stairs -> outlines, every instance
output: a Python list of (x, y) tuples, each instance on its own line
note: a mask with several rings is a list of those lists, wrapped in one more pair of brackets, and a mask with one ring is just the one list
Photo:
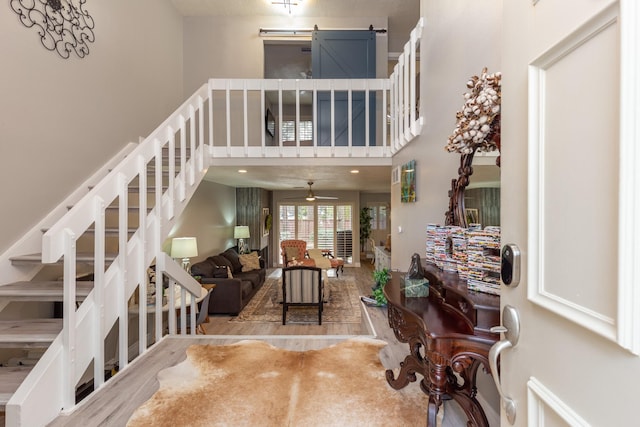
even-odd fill
[[(0, 362), (5, 365), (0, 367), (0, 425), (45, 425), (65, 410), (72, 412), (79, 397), (93, 392), (92, 382), (100, 386), (107, 377), (113, 355), (122, 369), (135, 357), (130, 351), (131, 329), (139, 332), (150, 325), (144, 315), (129, 326), (129, 301), (143, 283), (146, 290), (145, 269), (154, 262), (181, 287), (194, 294), (199, 284), (162, 252), (164, 241), (205, 175), (211, 154), (204, 119), (210, 93), (206, 83), (139, 144), (130, 144), (81, 185), (0, 257)], [(76, 309), (55, 307), (64, 301), (64, 281), (74, 283), (75, 276)], [(140, 337), (136, 354), (145, 352), (150, 342)], [(96, 281), (80, 281), (83, 275)], [(69, 319), (58, 318), (68, 314)]]
[[(58, 336), (63, 326), (63, 319), (51, 317), (43, 318), (20, 318), (5, 320), (0, 317), (0, 351), (10, 349), (16, 352), (23, 352), (23, 356), (14, 357), (0, 366), (0, 427), (4, 425), (4, 415), (6, 404), (33, 368), (37, 360)], [(52, 316), (56, 315), (53, 303), (62, 303), (64, 299), (63, 280), (32, 280), (30, 281), (19, 281), (0, 286), (0, 312), (12, 303), (39, 304), (48, 308)], [(61, 272), (62, 260), (55, 264), (43, 264), (41, 252), (10, 257), (9, 260), (12, 266), (43, 269), (56, 264)], [(108, 246), (117, 245), (119, 230), (117, 226), (119, 210), (117, 202), (105, 208), (105, 215), (109, 224), (116, 224), (105, 228), (105, 236)], [(137, 225), (139, 185), (135, 184), (128, 187), (128, 192), (131, 196), (127, 203), (129, 220)], [(76, 284), (76, 304), (81, 304), (93, 289), (95, 282), (78, 280)], [(78, 247), (92, 249), (96, 231), (95, 227), (89, 227), (78, 241)], [(75, 264), (93, 268), (94, 256), (91, 252), (77, 252)], [(117, 254), (105, 254), (105, 265), (110, 265), (116, 258)], [(138, 228), (129, 227), (127, 230), (128, 238), (136, 232)], [(152, 182), (154, 170), (149, 168), (149, 181)], [(42, 234), (46, 233), (49, 227), (40, 229)], [(154, 195), (149, 193), (149, 199), (153, 199)], [(65, 208), (69, 210), (74, 206), (70, 205)], [(149, 200), (149, 204), (153, 206), (153, 200)], [(89, 191), (94, 186), (88, 186)]]
[[(62, 319), (52, 318), (34, 318), (32, 319), (0, 320), (0, 349), (21, 349), (26, 351), (36, 349), (44, 350), (50, 345), (62, 329)], [(40, 282), (24, 281), (0, 286), (0, 301), (7, 302), (63, 302), (63, 283), (56, 281), (44, 281)], [(16, 366), (0, 366), (0, 413), (4, 412), (6, 403), (17, 389), (33, 367), (21, 365), (17, 362)], [(93, 288), (93, 282), (78, 282), (77, 291), (77, 303), (82, 302)], [(17, 258), (18, 264), (32, 262), (39, 258), (35, 255)]]
[[(0, 352), (4, 349), (23, 352), (24, 356), (13, 357), (5, 366), (0, 365), (0, 427), (4, 425), (4, 414), (7, 403), (37, 362), (37, 357), (41, 356), (61, 332), (64, 319), (51, 317), (45, 318), (19, 318), (2, 321), (2, 310), (12, 303), (20, 303), (39, 304), (50, 309), (51, 315), (55, 317), (55, 309), (52, 303), (62, 303), (64, 299), (63, 281), (51, 280), (20, 281), (0, 286)], [(119, 206), (117, 201), (105, 208), (106, 221), (110, 226), (105, 227), (105, 244), (108, 249), (117, 249), (119, 233)], [(41, 270), (55, 265), (62, 276), (63, 259), (54, 264), (43, 264), (41, 252), (10, 257), (9, 262), (16, 267), (25, 267)], [(129, 196), (127, 201), (128, 221), (136, 227), (139, 221), (139, 193), (141, 189), (136, 180), (127, 188)], [(92, 225), (77, 241), (78, 250), (91, 250), (94, 246), (96, 229)], [(79, 306), (93, 289), (95, 282), (78, 280), (76, 284), (76, 302)], [(92, 252), (77, 252), (76, 257), (76, 266), (84, 265), (84, 270), (90, 267), (93, 272), (94, 256)], [(117, 253), (104, 254), (106, 267), (116, 259)], [(153, 185), (154, 169), (149, 167), (148, 175), (149, 186)], [(153, 206), (154, 194), (148, 189), (148, 206)], [(138, 228), (127, 227), (128, 239), (136, 232)], [(49, 227), (39, 229), (42, 234), (46, 233)], [(167, 174), (163, 172), (163, 181), (167, 179)], [(73, 206), (69, 204), (66, 209), (71, 210)], [(87, 186), (90, 191), (94, 186)], [(179, 172), (178, 166), (175, 173)]]

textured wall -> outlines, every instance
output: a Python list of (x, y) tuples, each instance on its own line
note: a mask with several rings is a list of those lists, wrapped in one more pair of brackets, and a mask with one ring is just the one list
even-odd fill
[(171, 242), (172, 237), (196, 237), (198, 242), (198, 257), (191, 259), (192, 263), (202, 260), (209, 256), (214, 255), (236, 244), (233, 238), (233, 230), (236, 223), (236, 213), (235, 208), (236, 192), (235, 188), (206, 181), (202, 181), (186, 208), (171, 231), (163, 246), (164, 251), (170, 254)]
[(393, 167), (400, 166), (410, 160), (416, 160), (416, 191), (417, 201), (413, 203), (400, 203), (400, 184), (392, 185), (391, 192), (392, 268), (407, 268), (412, 254), (416, 252), (424, 256), (426, 237), (426, 223), (444, 223), (449, 200), (448, 195), (452, 179), (458, 177), (459, 155), (446, 152), (444, 148), (456, 122), (456, 113), (464, 103), (463, 94), (467, 91), (466, 83), (471, 76), (479, 74), (485, 66), (492, 72), (499, 71), (501, 64), (501, 0), (486, 0), (475, 2), (464, 0), (443, 0), (433, 1), (421, 0), (421, 14), (426, 19), (421, 44), (421, 66), (422, 84), (420, 90), (421, 112), (425, 120), (422, 135), (393, 157)]
[(89, 44), (90, 54), (81, 60), (74, 55), (65, 60), (42, 46), (35, 28), (25, 28), (6, 2), (0, 8), (0, 56), (3, 60), (0, 82), (0, 178), (4, 184), (0, 189), (0, 197), (3, 201), (0, 228), (0, 253), (31, 228), (108, 159), (128, 143), (148, 134), (170, 113), (178, 107), (182, 99), (182, 19), (169, 1), (145, 0), (134, 1), (114, 0), (107, 2), (87, 2), (86, 9), (95, 19), (95, 42)]

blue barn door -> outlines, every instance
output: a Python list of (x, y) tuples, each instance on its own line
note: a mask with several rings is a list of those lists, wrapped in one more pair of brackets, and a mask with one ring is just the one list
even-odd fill
[[(313, 32), (312, 45), (312, 70), (313, 78), (326, 79), (376, 78), (376, 32), (367, 30), (317, 30)], [(352, 146), (366, 146), (365, 117), (365, 92), (352, 92)], [(335, 91), (335, 146), (348, 146), (348, 93)], [(318, 146), (331, 146), (331, 92), (318, 92)], [(376, 145), (375, 94), (370, 92), (369, 103), (369, 145)]]

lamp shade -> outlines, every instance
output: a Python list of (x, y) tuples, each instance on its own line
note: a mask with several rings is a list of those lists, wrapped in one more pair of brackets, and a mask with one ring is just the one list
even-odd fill
[(198, 255), (197, 244), (197, 239), (194, 237), (182, 237), (178, 238), (172, 238), (171, 255), (172, 258), (185, 258), (194, 257)]
[(234, 239), (241, 239), (250, 238), (249, 227), (247, 226), (235, 226), (234, 231)]

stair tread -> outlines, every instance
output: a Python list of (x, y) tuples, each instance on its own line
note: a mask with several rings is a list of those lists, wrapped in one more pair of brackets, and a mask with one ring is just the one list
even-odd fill
[(45, 344), (48, 346), (56, 337), (62, 329), (62, 325), (63, 319), (55, 319), (48, 318), (44, 319), (34, 319), (4, 320), (0, 321), (0, 345), (6, 346), (8, 344)]
[[(63, 301), (63, 281), (22, 281), (0, 286), (0, 298), (7, 298), (13, 301)], [(78, 281), (76, 284), (76, 300), (84, 300), (93, 288), (93, 281)]]
[[(119, 234), (119, 229), (115, 227), (106, 227), (105, 230), (105, 234)], [(127, 231), (130, 234), (134, 234), (137, 230), (137, 228), (128, 228)], [(86, 230), (86, 233), (95, 233), (95, 227), (91, 227)], [(47, 228), (43, 228), (41, 229), (42, 233), (46, 233), (49, 229)]]
[(20, 366), (14, 367), (0, 367), (0, 410), (4, 411), (6, 404), (21, 384), (32, 369), (32, 367)]
[[(29, 254), (12, 257), (11, 256), (10, 260), (13, 264), (20, 263), (42, 263), (42, 253), (37, 253), (35, 254)], [(79, 253), (75, 256), (78, 262), (86, 262), (91, 263), (94, 259), (94, 253)], [(111, 262), (116, 259), (116, 254), (105, 254), (105, 259), (107, 262)]]

